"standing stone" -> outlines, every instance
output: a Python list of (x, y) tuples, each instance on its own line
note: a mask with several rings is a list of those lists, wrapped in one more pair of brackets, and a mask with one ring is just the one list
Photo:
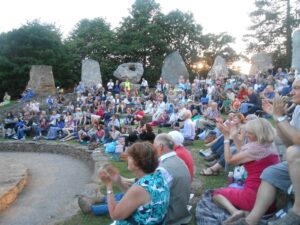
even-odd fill
[(114, 71), (113, 75), (117, 78), (122, 81), (126, 81), (127, 78), (129, 80), (131, 84), (138, 84), (140, 81), (144, 71), (143, 66), (141, 63), (125, 63), (120, 65), (119, 65), (117, 69)]
[(94, 60), (90, 59), (86, 59), (82, 61), (81, 82), (82, 81), (85, 85), (86, 87), (90, 87), (96, 84), (96, 85), (100, 83), (102, 84), (102, 79), (100, 70), (100, 66), (98, 62)]
[(27, 88), (31, 88), (35, 93), (35, 94), (44, 96), (47, 95), (51, 94), (55, 94), (56, 91), (54, 78), (52, 70), (52, 66), (40, 65), (33, 65), (31, 66), (30, 75), (30, 79), (27, 85)]
[(300, 28), (293, 33), (293, 38), (292, 36), (293, 41), (292, 46), (293, 46), (292, 59), (292, 67), (294, 67), (296, 71), (297, 74), (300, 74)]
[(207, 76), (213, 80), (217, 79), (218, 78), (224, 78), (228, 77), (229, 72), (227, 67), (225, 59), (220, 56), (217, 56), (215, 59), (214, 63), (210, 71), (209, 71)]
[(189, 74), (184, 62), (181, 56), (178, 51), (175, 51), (167, 56), (164, 61), (163, 63), (161, 76), (163, 80), (172, 85), (176, 85), (177, 84), (180, 77), (181, 75), (185, 80), (189, 79)]
[(271, 53), (267, 53), (264, 52), (256, 54), (251, 57), (251, 64), (250, 73), (248, 74), (253, 75), (261, 73), (269, 71), (268, 70), (273, 68), (272, 60), (272, 55)]

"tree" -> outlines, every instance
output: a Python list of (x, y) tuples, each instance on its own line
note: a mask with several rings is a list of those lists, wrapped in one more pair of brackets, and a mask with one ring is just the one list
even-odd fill
[(76, 74), (78, 81), (80, 78), (81, 66), (82, 60), (88, 58), (93, 59), (99, 61), (101, 67), (101, 71), (102, 77), (104, 82), (111, 78), (112, 71), (114, 70), (118, 61), (114, 54), (116, 46), (115, 37), (113, 31), (111, 31), (110, 26), (104, 19), (100, 18), (96, 18), (91, 20), (87, 19), (83, 19), (78, 22), (68, 38), (65, 43), (68, 49), (69, 53), (72, 57), (73, 67), (73, 73)]
[(30, 22), (20, 28), (0, 35), (0, 77), (1, 81), (0, 88), (0, 92), (8, 91), (13, 97), (18, 97), (23, 90), (24, 90), (29, 78), (29, 71), (32, 65), (52, 65), (55, 80), (57, 85), (63, 86), (67, 86), (71, 84), (73, 79), (69, 70), (69, 66), (70, 66), (66, 52), (61, 40), (61, 35), (58, 29), (53, 24), (41, 24), (39, 21), (35, 20)]
[(123, 62), (127, 62), (131, 61), (143, 63), (145, 69), (144, 75), (151, 83), (157, 80), (160, 74), (160, 70), (164, 56), (167, 51), (167, 44), (166, 44), (164, 31), (161, 24), (163, 23), (163, 16), (160, 11), (160, 6), (153, 0), (136, 0), (130, 11), (130, 15), (124, 19), (120, 27), (117, 31), (119, 53)]
[(279, 66), (290, 67), (292, 54), (292, 39), (291, 37), (293, 29), (299, 26), (300, 21), (299, 16), (297, 17), (296, 3), (292, 4), (291, 0), (256, 0), (255, 5), (257, 9), (250, 14), (251, 19), (253, 24), (249, 29), (252, 33), (245, 35), (245, 40), (248, 41), (248, 52), (256, 52), (256, 53), (261, 51), (272, 52), (274, 53), (274, 63)]
[(208, 46), (207, 49), (204, 50), (203, 57), (209, 66), (212, 66), (215, 59), (218, 55), (222, 57), (226, 60), (227, 64), (237, 60), (239, 57), (236, 53), (234, 49), (229, 45), (233, 43), (234, 43), (235, 39), (231, 36), (226, 33), (227, 32), (223, 32), (219, 34), (207, 34), (205, 38)]
[(163, 26), (169, 51), (179, 51), (184, 60), (186, 64), (191, 65), (193, 61), (197, 60), (197, 56), (201, 55), (201, 51), (202, 51), (208, 46), (205, 46), (205, 40), (202, 34), (202, 26), (196, 23), (192, 13), (184, 13), (178, 10), (171, 12), (164, 17), (164, 22)]

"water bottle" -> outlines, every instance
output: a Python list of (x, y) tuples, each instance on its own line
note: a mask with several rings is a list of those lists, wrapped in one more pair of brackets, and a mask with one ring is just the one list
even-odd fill
[(233, 173), (231, 170), (228, 174), (227, 183), (227, 185), (229, 185), (233, 183)]

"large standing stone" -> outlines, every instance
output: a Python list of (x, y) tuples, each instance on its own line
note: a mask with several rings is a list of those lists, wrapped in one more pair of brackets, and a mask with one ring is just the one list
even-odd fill
[(184, 62), (181, 56), (178, 51), (175, 51), (167, 56), (164, 61), (163, 63), (161, 77), (168, 83), (172, 85), (173, 85), (177, 84), (180, 77), (181, 75), (185, 80), (189, 79), (189, 74)]
[(54, 78), (52, 70), (52, 66), (40, 65), (32, 65), (30, 72), (30, 79), (27, 85), (27, 88), (31, 88), (37, 95), (42, 95), (55, 94), (56, 91)]
[(211, 69), (208, 73), (208, 77), (214, 80), (218, 78), (223, 78), (228, 77), (228, 72), (229, 74), (228, 68), (227, 68), (225, 59), (220, 56), (217, 56), (215, 59), (214, 63)]
[(259, 73), (266, 72), (273, 67), (272, 60), (272, 54), (270, 53), (261, 52), (261, 53), (256, 54), (251, 57), (251, 62), (250, 75), (254, 75)]
[(91, 87), (92, 85), (101, 83), (102, 85), (102, 79), (100, 70), (100, 66), (98, 62), (94, 60), (90, 59), (86, 59), (82, 61), (82, 65), (81, 80), (87, 87)]
[(297, 72), (297, 74), (300, 74), (300, 28), (293, 33), (293, 41), (292, 46), (293, 44), (292, 61), (292, 67), (294, 67)]
[(130, 83), (135, 84), (139, 83), (144, 72), (143, 65), (140, 63), (125, 63), (120, 65), (119, 65), (117, 69), (115, 70), (113, 74), (114, 76), (122, 81), (126, 81), (127, 78), (130, 82)]

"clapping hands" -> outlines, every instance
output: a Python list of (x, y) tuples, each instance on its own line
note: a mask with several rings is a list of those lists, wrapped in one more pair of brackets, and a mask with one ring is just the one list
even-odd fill
[(112, 182), (118, 183), (121, 182), (121, 177), (119, 173), (118, 169), (109, 164), (105, 164), (99, 171), (99, 177), (101, 180), (105, 185), (112, 184)]
[(284, 102), (284, 98), (276, 94), (276, 96), (274, 98), (272, 103), (267, 100), (263, 100), (262, 103), (262, 107), (265, 112), (273, 116), (274, 117), (278, 117), (283, 116), (286, 112), (286, 103)]

